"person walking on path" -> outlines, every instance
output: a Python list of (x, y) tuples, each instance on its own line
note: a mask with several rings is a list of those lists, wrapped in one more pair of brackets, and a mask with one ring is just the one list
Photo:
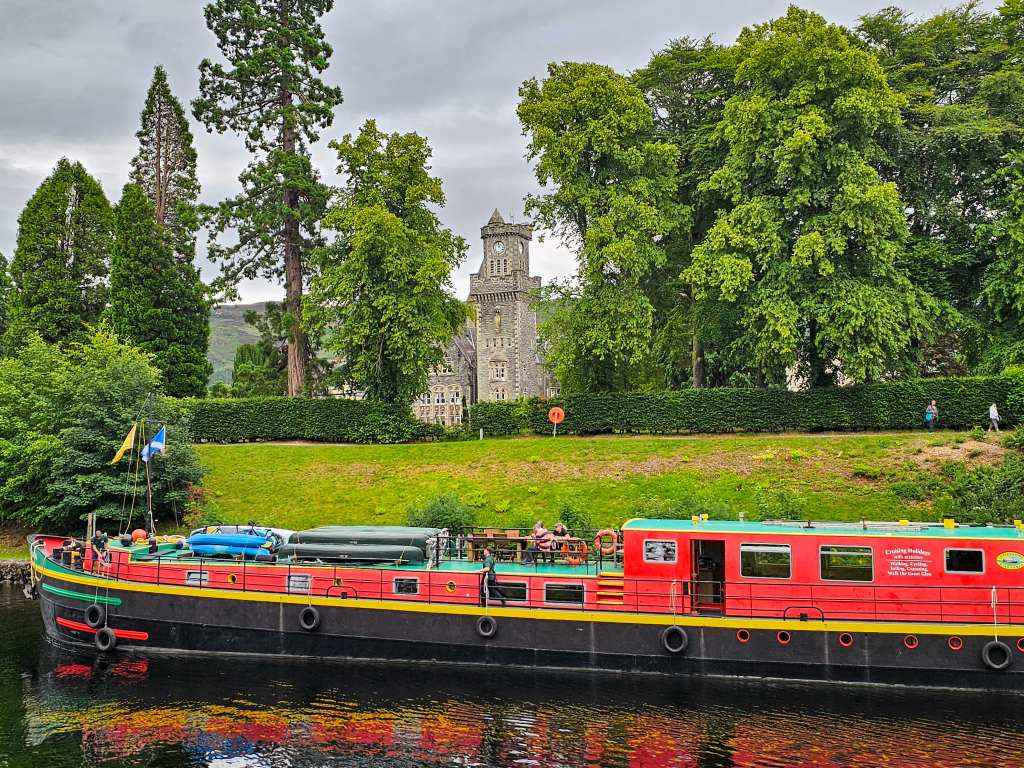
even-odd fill
[(989, 432), (995, 429), (996, 433), (1000, 431), (999, 423), (1001, 419), (997, 408), (997, 404), (993, 402), (990, 406), (989, 411)]
[(480, 589), (480, 604), (485, 607), (493, 597), (497, 597), (500, 601), (503, 607), (506, 603), (506, 598), (497, 582), (495, 568), (495, 559), (490, 548), (486, 546), (483, 551), (484, 556), (481, 574)]
[(933, 399), (927, 407), (925, 413), (924, 418), (929, 432), (934, 432), (939, 416), (936, 401)]

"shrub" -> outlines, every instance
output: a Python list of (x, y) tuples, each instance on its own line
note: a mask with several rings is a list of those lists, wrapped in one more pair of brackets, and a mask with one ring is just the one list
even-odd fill
[(593, 525), (590, 513), (584, 506), (571, 502), (564, 502), (559, 508), (558, 512), (551, 521), (547, 523), (549, 528), (553, 527), (557, 522), (562, 522), (570, 532), (576, 535), (591, 530)]
[(806, 508), (806, 501), (802, 496), (779, 485), (759, 486), (755, 495), (755, 504), (758, 516), (762, 519), (798, 520), (807, 519)]
[(180, 404), (191, 416), (194, 440), (224, 443), (279, 440), (306, 440), (320, 442), (392, 443), (428, 438), (441, 438), (444, 434), (443, 426), (417, 421), (408, 407), (365, 401), (335, 398), (315, 398), (260, 397), (256, 398), (185, 400)]
[(1019, 428), (1005, 434), (1002, 439), (1002, 445), (1008, 449), (1020, 451), (1024, 451), (1024, 428)]
[(411, 505), (407, 511), (407, 525), (421, 527), (443, 528), (453, 531), (471, 528), (475, 520), (475, 512), (472, 507), (464, 503), (454, 493), (444, 493), (432, 497), (421, 505)]
[(1013, 454), (1008, 457), (1002, 466), (994, 467), (986, 466), (968, 470), (959, 465), (952, 465), (949, 471), (952, 478), (949, 490), (937, 503), (937, 509), (945, 516), (953, 517), (959, 522), (975, 524), (998, 523), (1008, 523), (1015, 519), (1024, 518), (1024, 457)]
[(878, 479), (882, 473), (881, 469), (875, 466), (860, 463), (853, 466), (853, 477), (858, 477), (868, 479)]
[(969, 436), (972, 440), (979, 441), (984, 440), (986, 433), (984, 429), (980, 426), (976, 426), (970, 430)]
[(546, 417), (550, 407), (560, 405), (567, 415), (558, 432), (581, 434), (622, 433), (703, 433), (805, 431), (844, 431), (924, 428), (923, 411), (930, 399), (938, 400), (941, 427), (967, 429), (985, 423), (990, 402), (999, 402), (1006, 424), (1014, 424), (1024, 410), (1024, 381), (1015, 377), (979, 377), (975, 378), (936, 378), (844, 387), (821, 388), (798, 392), (777, 389), (723, 388), (661, 392), (594, 393), (571, 395), (551, 401), (539, 398), (518, 401), (478, 403), (470, 407), (467, 429), (475, 433), (482, 426), (486, 435), (512, 435), (527, 432), (550, 434), (552, 428)]

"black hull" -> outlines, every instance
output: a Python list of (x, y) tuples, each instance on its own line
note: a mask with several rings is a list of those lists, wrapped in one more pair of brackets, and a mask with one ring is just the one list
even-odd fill
[[(120, 598), (121, 605), (107, 607), (107, 622), (113, 629), (148, 633), (146, 640), (118, 640), (116, 652), (162, 652), (251, 655), (332, 660), (354, 659), (692, 675), (708, 675), (858, 683), (1024, 691), (1024, 657), (1008, 639), (1015, 661), (1005, 671), (988, 670), (982, 660), (982, 648), (993, 636), (963, 636), (963, 649), (951, 652), (945, 634), (920, 635), (918, 648), (906, 649), (903, 633), (854, 632), (851, 647), (842, 647), (838, 632), (816, 630), (805, 622), (793, 629), (789, 643), (781, 645), (775, 629), (750, 629), (748, 642), (738, 642), (736, 627), (685, 626), (688, 648), (675, 654), (665, 649), (662, 635), (666, 625), (508, 616), (491, 610), (497, 629), (491, 638), (482, 637), (477, 625), (483, 610), (455, 614), (440, 607), (432, 611), (356, 607), (349, 600), (317, 605), (319, 627), (305, 632), (299, 624), (304, 604), (122, 590), (112, 587), (107, 594)], [(95, 650), (93, 632), (67, 626), (85, 624), (88, 603), (54, 594), (44, 588), (39, 591), (46, 632), (57, 644)], [(40, 584), (85, 591), (81, 586), (46, 575)]]

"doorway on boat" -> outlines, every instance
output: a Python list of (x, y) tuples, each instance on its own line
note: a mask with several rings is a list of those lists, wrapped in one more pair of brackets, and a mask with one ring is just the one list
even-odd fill
[(697, 613), (722, 613), (724, 604), (725, 554), (725, 542), (721, 540), (692, 540), (692, 582), (693, 607)]

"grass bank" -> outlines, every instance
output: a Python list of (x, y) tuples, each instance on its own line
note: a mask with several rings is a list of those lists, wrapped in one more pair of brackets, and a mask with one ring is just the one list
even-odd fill
[(537, 519), (553, 520), (566, 503), (588, 510), (596, 526), (616, 525), (633, 516), (683, 515), (705, 512), (721, 519), (743, 513), (747, 518), (778, 517), (829, 519), (935, 519), (934, 502), (944, 489), (943, 468), (951, 462), (990, 463), (1001, 461), (1004, 449), (959, 433), (898, 432), (877, 434), (816, 434), (685, 436), (528, 437), (466, 442), (397, 445), (249, 444), (197, 446), (206, 468), (207, 518), (242, 522), (253, 520), (295, 529), (330, 523), (402, 523), (408, 506), (443, 492), (453, 492), (476, 509), (479, 524), (528, 525)]

